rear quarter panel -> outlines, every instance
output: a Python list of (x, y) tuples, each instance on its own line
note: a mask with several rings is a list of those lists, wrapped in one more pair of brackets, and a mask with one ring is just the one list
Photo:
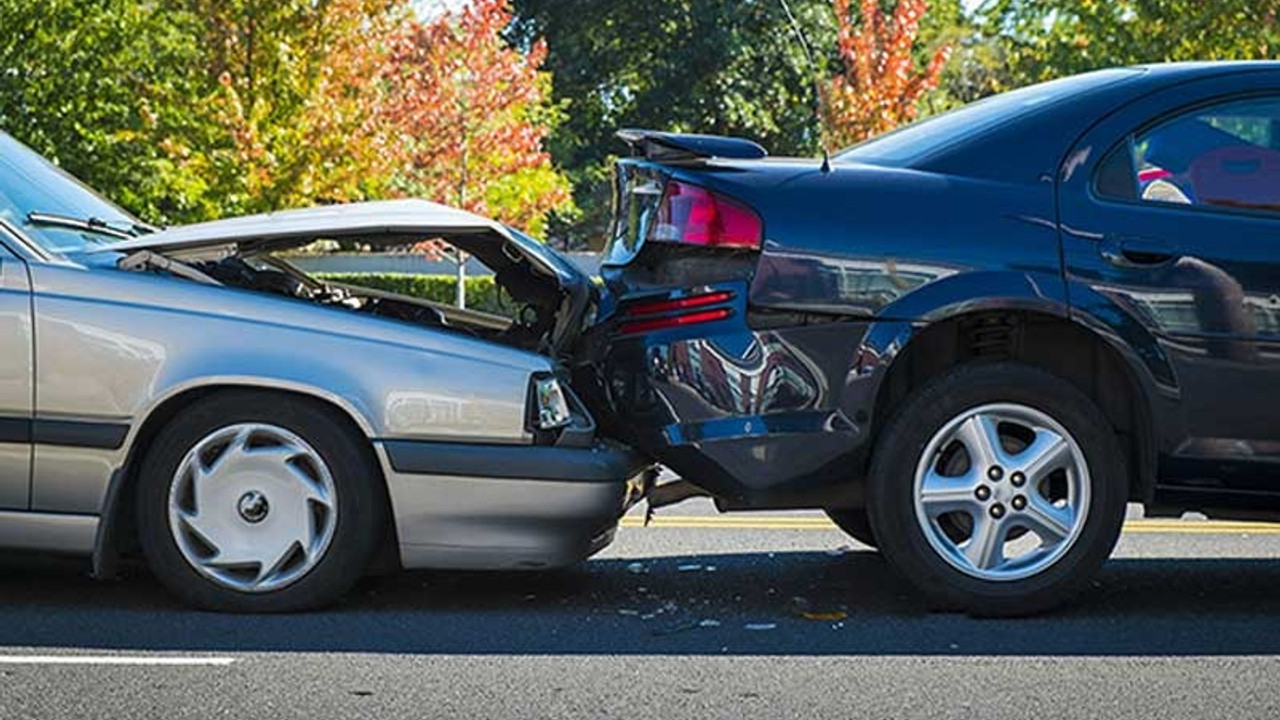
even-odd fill
[(609, 285), (625, 295), (650, 292), (666, 284), (692, 292), (724, 289), (735, 293), (735, 314), (725, 321), (613, 342), (604, 373), (620, 434), (718, 495), (753, 502), (846, 485), (862, 471), (879, 386), (890, 364), (920, 326), (953, 315), (993, 307), (1034, 309), (1067, 316), (1055, 219), (1052, 181), (1037, 176), (1014, 182), (966, 179), (918, 171), (839, 165), (823, 173), (817, 163), (780, 161), (671, 171), (676, 177), (704, 185), (756, 208), (764, 220), (765, 245), (747, 273), (731, 261), (701, 266), (702, 258), (681, 258), (673, 263), (685, 270), (652, 271), (656, 249), (646, 247), (631, 265), (605, 273), (617, 276)]

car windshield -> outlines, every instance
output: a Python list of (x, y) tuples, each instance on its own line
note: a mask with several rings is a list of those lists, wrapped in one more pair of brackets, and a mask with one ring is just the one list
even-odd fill
[(75, 253), (116, 241), (123, 235), (131, 235), (140, 224), (138, 220), (100, 196), (7, 134), (0, 132), (0, 216), (48, 251), (62, 254)]
[(946, 147), (982, 133), (996, 126), (1067, 100), (1082, 92), (1110, 85), (1141, 74), (1142, 70), (1131, 68), (1115, 68), (1088, 73), (1030, 86), (984, 99), (943, 114), (932, 117), (850, 147), (832, 158), (838, 162), (854, 162), (890, 166), (905, 166), (929, 156)]

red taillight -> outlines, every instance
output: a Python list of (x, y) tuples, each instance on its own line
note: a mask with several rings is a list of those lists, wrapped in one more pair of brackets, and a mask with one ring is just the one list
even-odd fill
[(717, 321), (727, 318), (732, 314), (732, 310), (728, 308), (718, 308), (686, 314), (624, 323), (619, 330), (623, 334), (637, 334), (695, 324)]
[(733, 311), (728, 307), (708, 308), (711, 306), (726, 303), (733, 299), (735, 293), (728, 291), (718, 291), (683, 298), (641, 302), (630, 305), (622, 311), (627, 318), (643, 318), (624, 322), (619, 329), (619, 333), (627, 335), (644, 333), (664, 329), (722, 320), (731, 316)]
[(625, 313), (629, 317), (660, 314), (719, 304), (729, 301), (733, 296), (733, 292), (724, 291), (670, 300), (636, 303), (626, 308)]
[(760, 249), (763, 238), (763, 225), (759, 216), (749, 207), (699, 186), (674, 180), (668, 182), (649, 238), (654, 241), (679, 243), (711, 247)]

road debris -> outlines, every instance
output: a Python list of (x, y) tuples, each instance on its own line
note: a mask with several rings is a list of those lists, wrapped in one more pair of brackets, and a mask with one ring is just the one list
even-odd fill
[(809, 611), (801, 613), (801, 617), (807, 620), (813, 621), (834, 622), (845, 620), (848, 614), (842, 611), (818, 612)]
[(777, 628), (777, 623), (748, 623), (743, 626), (743, 630), (752, 631), (770, 631)]

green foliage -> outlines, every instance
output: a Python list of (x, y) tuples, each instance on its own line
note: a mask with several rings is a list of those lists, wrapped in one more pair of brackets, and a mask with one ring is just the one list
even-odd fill
[[(0, 0), (0, 127), (150, 222), (175, 223), (305, 204), (383, 197), (407, 191), (456, 204), (420, 176), (406, 179), (407, 155), (429, 143), (450, 146), (452, 119), (433, 110), (460, 93), (452, 67), (427, 62), (443, 53), (435, 17), (424, 20), (420, 63), (409, 53), (409, 64), (388, 72), (387, 61), (404, 34), (413, 0)], [(492, 148), (467, 147), (468, 158), (495, 157), (504, 162), (468, 162), (468, 199), (487, 212), (580, 246), (602, 238), (609, 213), (609, 178), (613, 158), (625, 150), (613, 133), (628, 126), (740, 135), (759, 140), (777, 154), (814, 155), (821, 148), (814, 82), (839, 70), (833, 0), (789, 0), (817, 58), (810, 65), (778, 0), (655, 0), (651, 2), (602, 2), (598, 0), (512, 0), (505, 39), (521, 51), (530, 71), (484, 84), (476, 115), (493, 118), (504, 99), (534, 90), (518, 114), (523, 161), (508, 165), (501, 152), (517, 143), (497, 134)], [(913, 51), (920, 66), (944, 44), (954, 49), (937, 90), (922, 97), (919, 110), (928, 115), (1016, 86), (1107, 66), (1177, 60), (1270, 58), (1280, 47), (1280, 5), (1274, 0), (992, 0), (967, 13), (961, 0), (930, 0)], [(518, 63), (494, 37), (508, 7), (492, 1), (486, 21), (456, 43), (479, 69)], [(404, 82), (404, 71), (416, 69), (423, 80), (419, 96)], [(566, 200), (562, 170), (570, 177), (577, 208)], [(482, 175), (471, 170), (491, 165), (499, 170)]]
[[(1010, 75), (1007, 65), (1007, 48), (1000, 38), (990, 36), (983, 32), (981, 20), (965, 12), (964, 5), (960, 0), (934, 0), (921, 27), (921, 46), (924, 52), (932, 52), (934, 48), (945, 44), (952, 49), (951, 57), (944, 68), (938, 89), (923, 98), (920, 105), (921, 116), (926, 116), (943, 112), (1010, 88)], [(918, 53), (918, 63), (925, 59)]]
[(1185, 60), (1267, 59), (1280, 49), (1280, 24), (1277, 20), (1278, 7), (1274, 0), (1049, 0), (992, 0), (984, 5), (981, 15), (983, 33), (997, 40), (1004, 51), (1009, 73), (1004, 84), (1011, 87), (1110, 66)]
[[(454, 304), (456, 289), (456, 278), (452, 275), (421, 275), (402, 273), (362, 273), (336, 274), (317, 274), (316, 278), (330, 282), (356, 286), (414, 297), (450, 305)], [(467, 305), (470, 309), (511, 317), (516, 307), (511, 299), (501, 294), (492, 276), (473, 276), (466, 279), (466, 289)]]
[(201, 91), (186, 99), (186, 111), (209, 124), (207, 133), (169, 142), (165, 148), (176, 162), (204, 181), (204, 186), (191, 189), (213, 215), (242, 214), (323, 203), (371, 199), (386, 196), (392, 166), (386, 140), (392, 129), (371, 122), (382, 91), (375, 78), (386, 62), (386, 37), (401, 19), (402, 0), (150, 0), (167, 11), (184, 13), (198, 20), (191, 36), (200, 46)]
[(191, 190), (202, 182), (179, 167), (161, 146), (166, 138), (198, 133), (201, 120), (185, 110), (201, 92), (200, 54), (195, 19), (189, 14), (131, 0), (0, 0), (0, 127), (148, 220), (162, 221), (202, 213), (187, 202)]
[[(481, 212), (540, 232), (549, 207), (573, 208), (567, 181), (553, 168), (541, 146), (542, 130), (556, 119), (554, 109), (541, 107), (551, 80), (539, 72), (540, 56), (510, 53), (501, 34), (508, 18), (500, 0), (488, 0), (490, 23), (462, 23), (456, 34), (463, 64), (474, 61), (484, 70), (466, 89), (469, 98), (496, 98), (495, 103), (476, 105), (470, 114), (503, 132), (472, 133), (469, 149), (414, 119), (439, 116), (443, 98), (456, 96), (465, 82), (427, 62), (427, 86), (406, 84), (392, 59), (392, 48), (415, 28), (438, 31), (454, 22), (440, 17), (422, 26), (410, 22), (409, 0), (0, 0), (0, 127), (149, 222), (171, 224), (324, 203), (383, 198), (412, 191), (433, 200), (470, 206), (479, 200)], [(427, 137), (470, 159), (471, 203), (441, 194), (438, 187), (406, 187), (410, 151)], [(497, 57), (525, 72), (494, 75)], [(485, 48), (490, 54), (478, 59), (473, 48)], [(428, 57), (440, 44), (426, 43)]]
[[(553, 233), (565, 233), (577, 244), (602, 237), (609, 210), (608, 178), (612, 157), (626, 150), (613, 133), (626, 126), (749, 136), (780, 153), (815, 154), (819, 144), (814, 78), (778, 0), (688, 0), (661, 2), (600, 2), (593, 0), (514, 0), (516, 19), (509, 33), (519, 46), (528, 46), (537, 38), (545, 38), (549, 51), (546, 68), (554, 75), (554, 102), (564, 105), (566, 117), (550, 137), (551, 156), (571, 175), (582, 221), (552, 227)], [(790, 0), (823, 64), (823, 48), (834, 46), (834, 19), (828, 0)]]
[[(816, 80), (828, 77), (838, 66), (835, 17), (831, 0), (788, 0), (813, 50), (815, 62), (809, 63), (779, 0), (668, 0), (661, 2), (600, 2), (596, 0), (513, 0), (516, 19), (508, 33), (519, 46), (529, 45), (535, 38), (545, 38), (549, 51), (546, 68), (554, 75), (554, 101), (565, 108), (566, 118), (552, 133), (549, 146), (554, 160), (571, 176), (580, 216), (551, 222), (551, 234), (580, 246), (602, 242), (610, 209), (609, 179), (613, 160), (626, 149), (615, 137), (617, 129), (632, 127), (746, 136), (764, 144), (773, 154), (813, 156), (820, 152), (821, 135), (817, 113)], [(966, 30), (955, 28), (963, 19), (962, 0), (933, 0), (921, 26), (919, 49), (922, 62)]]

